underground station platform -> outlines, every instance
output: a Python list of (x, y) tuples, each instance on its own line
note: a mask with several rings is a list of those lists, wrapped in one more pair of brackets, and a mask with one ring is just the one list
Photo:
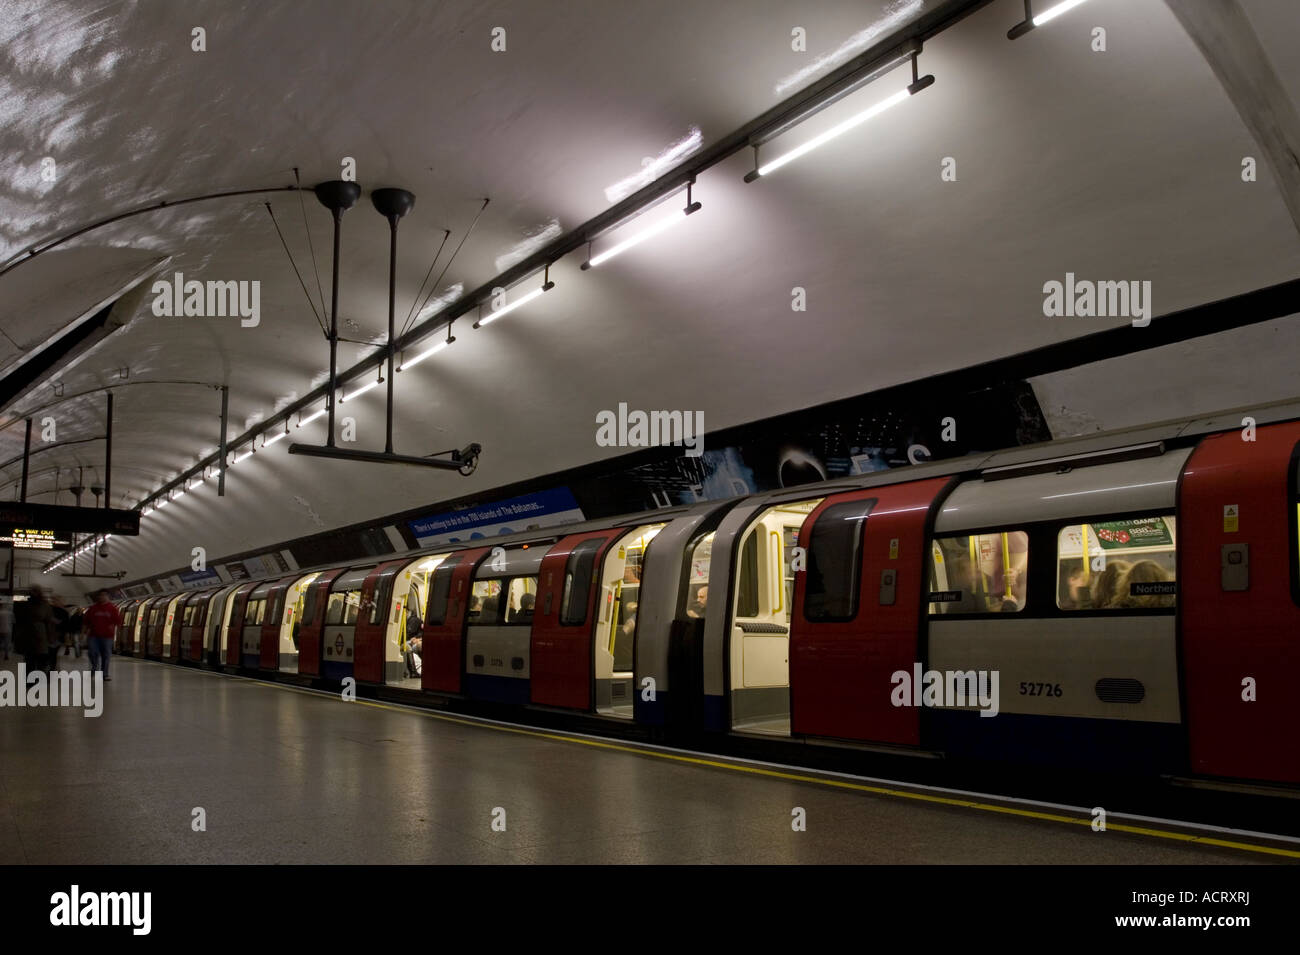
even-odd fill
[(348, 944), (408, 928), (422, 941), (483, 929), (535, 946), (560, 911), (596, 942), (712, 926), (768, 943), (808, 910), (871, 941), (878, 922), (945, 931), (937, 916), (1035, 940), (1194, 932), (1230, 940), (1285, 930), (1300, 847), (1300, 384), (1300, 18), (1293, 0), (629, 0), (611, 4), (387, 0), (19, 0), (0, 10), (0, 144), (9, 161), (0, 183), (0, 854), (19, 928), (58, 937)]
[[(238, 863), (342, 864), (679, 863), (720, 864), (1048, 864), (1067, 856), (1083, 864), (1194, 865), (1300, 861), (1300, 843), (1208, 828), (1175, 828), (1141, 820), (1113, 821), (1104, 834), (1091, 829), (1092, 816), (1052, 806), (815, 771), (469, 717), (365, 699), (345, 703), (338, 695), (125, 659), (115, 667), (100, 719), (29, 709), (0, 728), (0, 862), (67, 865)], [(91, 798), (100, 810), (81, 812)], [(793, 825), (799, 809), (805, 828)]]

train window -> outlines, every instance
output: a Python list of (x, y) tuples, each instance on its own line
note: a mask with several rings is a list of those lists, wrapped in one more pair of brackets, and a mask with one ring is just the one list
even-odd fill
[(511, 625), (530, 626), (534, 617), (538, 577), (518, 577), (509, 581), (509, 586), (505, 588), (506, 600), (504, 622)]
[(434, 571), (431, 579), (430, 592), (425, 619), (429, 624), (440, 625), (445, 624), (447, 613), (452, 579), (455, 568), (461, 559), (458, 555), (446, 559)]
[(807, 553), (805, 616), (809, 621), (845, 621), (853, 619), (857, 612), (864, 523), (876, 499), (860, 499), (829, 505), (817, 518), (812, 528)]
[(567, 557), (560, 615), (560, 625), (573, 626), (585, 624), (596, 556), (605, 541), (597, 539), (580, 542)]
[(997, 531), (971, 535), (937, 538), (931, 544), (929, 614), (943, 614), (1018, 612), (1024, 608), (1027, 597), (1028, 536), (1025, 531)]
[(742, 544), (737, 583), (737, 594), (736, 617), (756, 617), (759, 613), (758, 530), (751, 530)]
[(716, 533), (710, 532), (699, 539), (689, 551), (689, 564), (687, 572), (686, 616), (693, 618), (704, 618), (707, 606), (708, 587), (712, 545)]
[(354, 625), (356, 621), (360, 602), (360, 589), (351, 591), (331, 593), (327, 604), (325, 624), (330, 625)]
[(330, 594), (327, 603), (325, 625), (337, 625), (342, 624), (344, 603), (344, 594), (340, 592)]
[(1173, 515), (1102, 521), (1066, 526), (1059, 531), (1057, 559), (1058, 579), (1056, 602), (1061, 610), (1096, 610), (1173, 608), (1176, 601), (1176, 523)]
[(471, 592), (467, 623), (475, 625), (497, 624), (501, 619), (500, 607), (502, 588), (502, 581), (498, 579), (491, 580), (475, 580)]
[(311, 623), (314, 619), (318, 600), (318, 594), (324, 587), (313, 584), (309, 584), (306, 588), (299, 620), (304, 625)]
[(343, 622), (344, 625), (355, 625), (358, 617), (361, 600), (361, 592), (359, 589), (346, 592), (345, 596)]
[(251, 600), (246, 605), (244, 617), (244, 625), (247, 626), (257, 625), (262, 623), (262, 612), (266, 601), (262, 598)]

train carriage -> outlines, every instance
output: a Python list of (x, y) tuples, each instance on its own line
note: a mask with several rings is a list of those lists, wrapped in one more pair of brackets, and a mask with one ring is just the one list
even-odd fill
[[(729, 733), (917, 754), (1292, 784), (1300, 783), (1300, 736), (1290, 732), (1285, 675), (1300, 659), (1293, 636), (1300, 621), (1300, 426), (1289, 406), (1254, 410), (1249, 433), (1237, 429), (1238, 414), (1183, 421), (804, 485), (777, 491), (451, 545), (357, 566), (309, 568), (295, 576), (233, 585), (199, 595), (159, 596), (128, 604), (119, 638), (156, 656), (200, 640), (229, 665), (423, 691), (435, 697), (567, 710), (668, 731)], [(167, 626), (183, 607), (175, 639)]]

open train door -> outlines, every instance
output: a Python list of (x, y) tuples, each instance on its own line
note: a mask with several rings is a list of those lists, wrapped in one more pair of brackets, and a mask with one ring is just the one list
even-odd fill
[(537, 608), (532, 628), (530, 653), (531, 703), (591, 711), (594, 707), (593, 693), (594, 639), (597, 594), (600, 589), (598, 569), (610, 544), (628, 530), (625, 526), (564, 537), (547, 551), (541, 564)]
[(369, 573), (362, 585), (361, 602), (354, 635), (354, 675), (357, 681), (374, 684), (385, 684), (385, 641), (387, 632), (389, 607), (391, 603), (391, 581), (413, 558), (405, 557), (378, 565)]
[(232, 605), (226, 627), (226, 653), (225, 664), (238, 667), (241, 663), (242, 643), (242, 633), (244, 625), (244, 614), (250, 594), (260, 583), (256, 581), (249, 581), (238, 588), (229, 599)]
[(462, 678), (464, 670), (464, 643), (466, 616), (469, 604), (470, 584), (477, 565), (492, 550), (489, 546), (452, 553), (435, 570), (430, 580), (430, 591), (424, 617), (421, 689), (453, 693), (462, 693)]
[(1236, 430), (1205, 438), (1188, 459), (1179, 490), (1178, 599), (1191, 769), (1198, 774), (1300, 783), (1300, 735), (1294, 731), (1296, 703), (1292, 682), (1300, 620), (1297, 538), (1298, 464), (1300, 460), (1300, 422), (1258, 427), (1251, 442)]
[(273, 585), (267, 595), (266, 612), (264, 613), (259, 645), (259, 669), (277, 670), (279, 665), (280, 630), (284, 611), (285, 594), (300, 574), (282, 578)]
[(919, 661), (927, 533), (936, 507), (954, 480), (947, 477), (831, 494), (806, 518), (798, 538), (805, 551), (806, 569), (796, 575), (790, 638), (791, 733), (905, 745), (920, 744), (920, 714), (917, 708), (892, 706), (892, 673), (910, 672)]
[(298, 638), (298, 672), (303, 675), (320, 676), (322, 659), (322, 637), (330, 588), (335, 579), (346, 571), (346, 566), (321, 572), (309, 586), (305, 598)]

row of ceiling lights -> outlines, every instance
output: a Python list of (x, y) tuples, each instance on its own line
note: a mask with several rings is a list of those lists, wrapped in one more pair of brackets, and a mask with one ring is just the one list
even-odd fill
[[(765, 163), (756, 161), (759, 146), (834, 102), (857, 86), (838, 90), (765, 138), (754, 142), (756, 160), (755, 169), (745, 177), (746, 183), (764, 177), (848, 132), (933, 84), (934, 76), (917, 76), (917, 52), (902, 58), (911, 62), (913, 80), (907, 87), (868, 107), (797, 147)], [(693, 178), (686, 184), (687, 204), (680, 211), (636, 232), (599, 254), (589, 256), (581, 266), (583, 270), (598, 266), (679, 224), (702, 207), (691, 197)], [(1010, 30), (1007, 37), (1014, 39), (1080, 5), (1085, 0), (1065, 0), (1038, 14), (1033, 13), (1031, 0), (1025, 0), (1025, 20)], [(548, 274), (543, 284), (517, 299), (480, 316), (473, 327), (477, 328), (490, 323), (529, 303), (555, 286)], [(448, 325), (448, 338), (399, 363), (398, 372), (409, 369), (444, 349), (453, 341)], [(377, 378), (339, 397), (341, 405), (377, 387), (384, 379)], [(143, 513), (151, 514), (194, 488), (186, 486), (157, 501), (152, 509)], [(239, 454), (231, 450), (230, 467), (255, 454), (255, 436), (249, 450)], [(311, 423), (328, 414), (327, 406), (304, 418), (300, 416), (298, 428)], [(285, 429), (263, 440), (263, 448), (276, 443), (289, 434), (286, 420)], [(53, 569), (91, 545), (86, 545), (45, 568)], [(196, 487), (207, 481), (205, 473), (198, 477)]]

